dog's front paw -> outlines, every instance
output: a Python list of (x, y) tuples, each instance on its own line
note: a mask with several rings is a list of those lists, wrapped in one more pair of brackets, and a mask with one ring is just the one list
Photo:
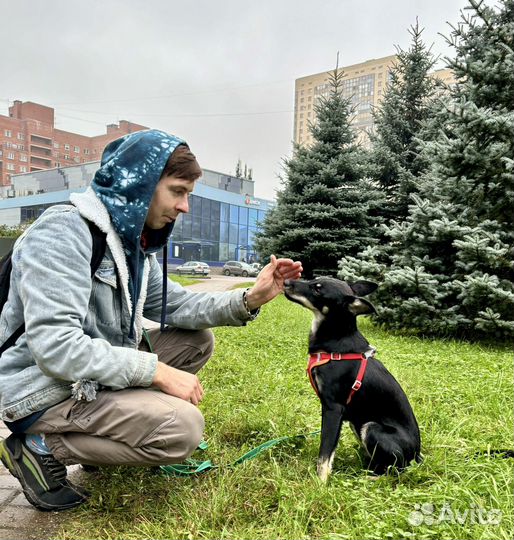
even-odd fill
[(332, 468), (332, 459), (326, 458), (328, 459), (319, 459), (317, 465), (317, 473), (320, 480), (324, 483), (326, 483), (331, 472)]

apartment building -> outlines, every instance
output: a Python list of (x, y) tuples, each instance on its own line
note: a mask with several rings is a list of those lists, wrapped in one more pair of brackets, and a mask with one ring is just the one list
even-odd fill
[[(389, 73), (397, 58), (396, 54), (376, 59), (374, 59), (340, 68), (343, 73), (343, 97), (351, 99), (351, 104), (354, 109), (352, 123), (355, 128), (358, 139), (363, 145), (367, 145), (369, 141), (368, 133), (373, 129), (373, 123), (372, 108), (378, 106), (384, 94), (389, 78)], [(312, 143), (312, 138), (309, 128), (309, 123), (315, 120), (314, 105), (323, 96), (328, 96), (330, 91), (329, 72), (324, 72), (296, 79), (295, 86), (294, 130), (293, 136), (295, 143), (307, 146)], [(456, 82), (450, 69), (441, 69), (436, 71), (431, 74), (448, 84)]]
[(79, 164), (98, 160), (105, 146), (110, 142), (126, 134), (149, 128), (123, 120), (116, 124), (108, 125), (105, 134), (90, 137), (62, 130), (55, 128), (55, 116), (53, 108), (36, 103), (15, 100), (9, 108), (9, 116), (0, 115), (0, 187), (11, 185), (11, 175)]

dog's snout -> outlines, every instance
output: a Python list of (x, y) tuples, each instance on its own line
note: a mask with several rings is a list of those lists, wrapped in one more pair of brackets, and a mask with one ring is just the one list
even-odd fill
[(293, 281), (289, 279), (286, 279), (284, 282), (284, 287), (286, 288), (290, 288), (292, 284)]

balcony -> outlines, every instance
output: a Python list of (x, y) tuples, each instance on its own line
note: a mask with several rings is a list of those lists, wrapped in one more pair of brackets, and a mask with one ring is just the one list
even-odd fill
[(52, 155), (52, 151), (48, 148), (38, 146), (31, 144), (30, 149), (31, 154), (36, 154), (34, 155), (43, 157), (47, 156), (49, 157)]
[(50, 168), (52, 164), (51, 160), (49, 159), (44, 158), (35, 156), (31, 156), (30, 158), (30, 162), (31, 166), (42, 168)]
[(31, 135), (31, 143), (34, 144), (41, 145), (45, 147), (51, 147), (52, 145), (52, 140), (47, 138), (35, 135)]

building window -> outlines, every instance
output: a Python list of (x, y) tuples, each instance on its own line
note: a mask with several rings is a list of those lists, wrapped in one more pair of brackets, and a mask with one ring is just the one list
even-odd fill
[(53, 147), (57, 149), (60, 148), (60, 144), (58, 142), (54, 142), (53, 145)]
[(19, 168), (21, 173), (26, 173), (27, 171), (27, 167), (25, 166), (20, 166), (20, 168)]
[(67, 154), (64, 154), (64, 158), (65, 160), (69, 160), (70, 158), (71, 157)]
[(80, 153), (80, 148), (78, 146), (74, 146), (74, 152), (76, 153)]
[(55, 162), (54, 166), (56, 167), (60, 167), (61, 166), (60, 162)]
[(239, 219), (238, 211), (238, 207), (234, 205), (230, 205), (230, 214), (229, 219), (230, 223), (237, 224), (238, 224), (238, 217)]
[(28, 160), (28, 159), (27, 155), (23, 154), (20, 154), (20, 161), (25, 162), (29, 161)]
[(12, 137), (12, 133), (11, 130), (9, 130), (5, 129), (4, 131), (4, 135), (7, 137)]
[(11, 171), (15, 171), (15, 167), (14, 164), (8, 163), (7, 166), (7, 170)]
[(65, 144), (64, 146), (65, 150), (69, 150), (70, 149), (70, 145), (69, 144)]
[(84, 150), (84, 154), (88, 155), (90, 152), (88, 148), (85, 148)]
[(7, 157), (9, 159), (13, 160), (15, 159), (15, 155), (14, 152), (8, 152)]

